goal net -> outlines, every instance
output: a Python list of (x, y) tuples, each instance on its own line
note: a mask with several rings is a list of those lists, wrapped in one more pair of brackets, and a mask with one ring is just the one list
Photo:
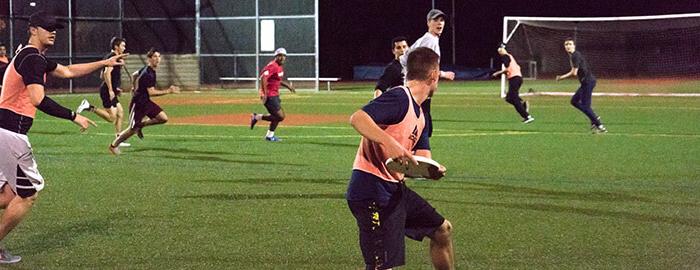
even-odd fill
[[(552, 80), (555, 75), (566, 73), (570, 68), (568, 57), (563, 46), (564, 39), (568, 37), (575, 39), (577, 51), (581, 51), (590, 65), (592, 71), (595, 76), (602, 79), (644, 80), (665, 79), (695, 79), (700, 72), (700, 13), (667, 15), (623, 17), (561, 18), (553, 17), (503, 17), (503, 42), (507, 43), (507, 49), (522, 66), (527, 64), (527, 70), (523, 70), (524, 78)], [(501, 94), (505, 97), (506, 85), (505, 78), (501, 80)]]

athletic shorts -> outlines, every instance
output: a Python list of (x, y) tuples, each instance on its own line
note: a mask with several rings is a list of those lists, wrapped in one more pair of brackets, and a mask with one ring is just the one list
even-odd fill
[(264, 105), (269, 113), (271, 114), (275, 114), (276, 116), (277, 112), (281, 109), (281, 101), (279, 97), (280, 96), (270, 96), (272, 97), (267, 97), (267, 99)]
[(136, 103), (132, 101), (130, 105), (130, 111), (129, 124), (132, 129), (136, 124), (141, 122), (146, 115), (150, 118), (155, 118), (159, 113), (163, 111), (160, 106), (150, 100), (149, 100), (144, 103)]
[(349, 207), (357, 222), (359, 230), (360, 246), (367, 269), (385, 269), (405, 265), (405, 236), (420, 242), (424, 237), (432, 235), (444, 222), (445, 218), (438, 213), (432, 206), (419, 195), (401, 183), (399, 188), (392, 196), (388, 202), (382, 202), (371, 200), (348, 201)]
[(0, 187), (8, 183), (13, 191), (22, 198), (28, 198), (44, 188), (44, 179), (40, 174), (32, 152), (31, 146), (26, 135), (16, 133), (0, 128)]
[(103, 83), (100, 89), (100, 95), (102, 102), (104, 108), (111, 108), (116, 107), (119, 102), (116, 92), (114, 98), (110, 100), (109, 96), (109, 92), (107, 86)]

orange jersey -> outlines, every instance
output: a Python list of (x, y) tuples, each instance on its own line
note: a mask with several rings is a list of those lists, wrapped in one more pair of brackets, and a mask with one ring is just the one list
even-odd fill
[(518, 76), (522, 77), (521, 69), (514, 58), (511, 54), (507, 54), (507, 55), (510, 59), (510, 61), (509, 65), (506, 69), (506, 74), (508, 79)]
[[(390, 172), (386, 167), (385, 162), (389, 157), (386, 152), (380, 144), (369, 140), (363, 136), (353, 165), (353, 169), (363, 171), (374, 175), (384, 180), (391, 182), (398, 182), (404, 179), (404, 175), (400, 173)], [(416, 109), (410, 92), (406, 87), (401, 87), (406, 93), (408, 100), (408, 110), (402, 121), (396, 124), (390, 125), (379, 125), (385, 132), (396, 140), (407, 150), (412, 150), (416, 145), (425, 126), (425, 118), (421, 109), (418, 116), (414, 113)]]
[[(32, 83), (38, 83), (44, 85), (46, 80), (46, 72), (49, 72), (56, 68), (55, 62), (49, 62), (35, 47), (27, 46), (21, 50), (8, 66), (3, 78), (3, 89), (0, 95), (0, 109), (6, 109), (23, 116), (34, 118), (36, 113), (36, 108), (32, 103), (25, 82), (30, 78), (25, 78), (18, 69), (25, 70), (36, 73), (36, 70), (29, 66), (35, 63), (39, 63), (44, 65), (41, 70), (41, 74), (33, 74)], [(38, 82), (37, 77), (42, 79)]]

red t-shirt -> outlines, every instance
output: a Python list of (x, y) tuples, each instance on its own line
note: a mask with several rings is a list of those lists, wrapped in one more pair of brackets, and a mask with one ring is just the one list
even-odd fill
[(283, 67), (278, 64), (275, 60), (270, 61), (263, 69), (261, 73), (263, 83), (266, 83), (267, 97), (279, 96), (279, 90), (282, 78), (284, 75)]

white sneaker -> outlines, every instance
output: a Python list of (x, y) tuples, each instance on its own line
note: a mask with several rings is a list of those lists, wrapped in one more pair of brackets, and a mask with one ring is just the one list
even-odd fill
[[(121, 142), (119, 145), (119, 147), (129, 147), (132, 145), (129, 143), (125, 142)], [(116, 135), (115, 133), (115, 138), (117, 138), (122, 134), (118, 133)]]
[(0, 248), (0, 264), (12, 264), (21, 261), (21, 257), (19, 256), (15, 256), (9, 253), (10, 252), (6, 249), (2, 248), (1, 250)]
[(75, 112), (76, 114), (80, 114), (83, 111), (89, 109), (91, 105), (90, 104), (87, 99), (83, 99), (81, 103), (77, 108)]
[(110, 152), (114, 155), (120, 155), (121, 153), (120, 148), (119, 150), (119, 146), (112, 146), (112, 144), (110, 144), (108, 149), (109, 149)]
[(522, 123), (525, 124), (527, 124), (532, 122), (536, 119), (534, 117), (530, 116), (529, 116), (525, 119), (523, 119)]

